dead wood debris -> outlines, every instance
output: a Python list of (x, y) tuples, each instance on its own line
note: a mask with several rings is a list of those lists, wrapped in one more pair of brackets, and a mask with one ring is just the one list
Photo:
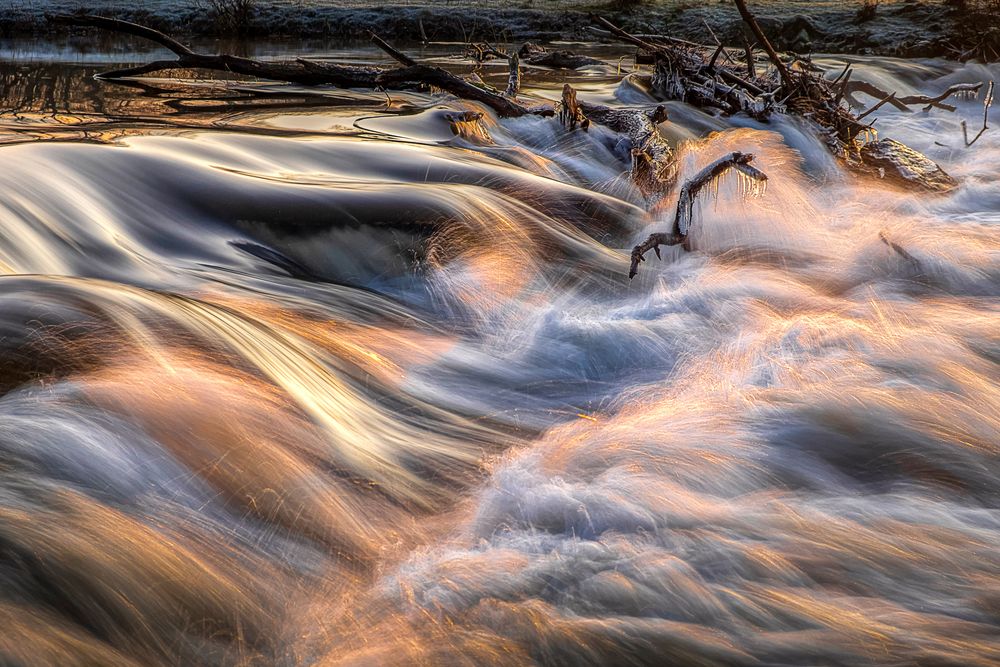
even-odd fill
[(565, 49), (551, 51), (531, 42), (525, 42), (515, 53), (510, 54), (488, 43), (472, 43), (466, 49), (466, 55), (481, 63), (493, 58), (509, 59), (516, 56), (522, 63), (533, 66), (574, 70), (590, 66), (603, 64), (603, 61), (587, 56), (581, 55)]
[(608, 33), (652, 56), (654, 68), (651, 83), (654, 93), (663, 99), (683, 101), (701, 108), (713, 108), (727, 114), (743, 112), (759, 120), (766, 120), (774, 108), (774, 100), (757, 81), (752, 80), (733, 66), (719, 63), (719, 57), (726, 49), (719, 47), (707, 47), (680, 40), (656, 40), (634, 36), (600, 16), (592, 16), (593, 20), (604, 27)]
[(589, 127), (590, 121), (585, 115), (581, 106), (578, 101), (576, 91), (567, 82), (563, 87), (559, 116), (560, 121), (570, 130), (574, 129), (579, 125), (585, 132)]
[(104, 79), (121, 79), (165, 70), (186, 69), (202, 69), (232, 73), (308, 85), (326, 84), (346, 88), (410, 89), (429, 85), (446, 91), (458, 97), (482, 103), (502, 117), (518, 117), (528, 115), (552, 116), (555, 110), (550, 107), (528, 107), (515, 100), (519, 87), (519, 70), (516, 61), (511, 65), (512, 73), (506, 94), (499, 93), (453, 74), (442, 68), (419, 63), (372, 33), (371, 41), (402, 65), (398, 67), (349, 66), (311, 61), (302, 59), (267, 62), (225, 54), (215, 55), (197, 53), (162, 32), (130, 22), (90, 15), (49, 15), (50, 22), (67, 25), (98, 28), (148, 39), (165, 47), (177, 56), (175, 60), (154, 61), (141, 66), (105, 72), (98, 76)]
[(750, 154), (734, 152), (713, 162), (684, 183), (679, 193), (671, 230), (667, 233), (659, 232), (651, 234), (646, 240), (632, 249), (629, 278), (633, 278), (637, 273), (639, 263), (645, 261), (644, 255), (650, 250), (654, 251), (658, 258), (661, 258), (659, 246), (684, 244), (686, 248), (693, 217), (695, 200), (700, 192), (707, 186), (731, 171), (736, 171), (747, 181), (748, 187), (743, 188), (746, 193), (760, 189), (767, 180), (767, 176), (749, 163), (755, 158)]
[(860, 81), (848, 81), (844, 86), (844, 96), (853, 108), (863, 108), (862, 104), (854, 97), (854, 93), (864, 93), (876, 98), (885, 99), (891, 97), (890, 104), (900, 111), (911, 111), (910, 106), (924, 105), (923, 112), (937, 108), (953, 113), (957, 108), (943, 101), (952, 96), (968, 96), (975, 97), (983, 86), (983, 82), (956, 84), (951, 86), (940, 94), (934, 97), (920, 95), (902, 96), (897, 96), (881, 89), (871, 83)]
[[(872, 123), (864, 119), (886, 103), (904, 111), (914, 106), (952, 111), (956, 108), (944, 101), (952, 96), (974, 96), (981, 90), (983, 83), (956, 84), (934, 97), (920, 95), (900, 96), (864, 82), (851, 80), (852, 71), (849, 64), (836, 79), (829, 80), (809, 62), (781, 59), (743, 0), (734, 0), (738, 10), (757, 42), (756, 46), (766, 53), (773, 69), (759, 74), (751, 58), (745, 58), (741, 66), (737, 57), (730, 57), (725, 64), (720, 63), (720, 55), (727, 52), (720, 46), (700, 45), (656, 35), (631, 35), (601, 17), (594, 17), (604, 33), (634, 45), (643, 52), (652, 55), (654, 69), (651, 81), (653, 92), (662, 99), (683, 101), (698, 107), (728, 114), (742, 112), (765, 122), (772, 113), (786, 113), (806, 118), (816, 126), (832, 152), (860, 172), (902, 177), (909, 185), (940, 193), (953, 187), (956, 182), (935, 164), (928, 170), (924, 162), (934, 163), (899, 142), (885, 141), (864, 151), (865, 146), (876, 142), (877, 136)], [(855, 93), (867, 93), (879, 102), (857, 114), (851, 108), (864, 109)], [(744, 55), (752, 53), (753, 47), (748, 45), (742, 50)], [(877, 156), (878, 165), (867, 162)], [(923, 165), (921, 169), (911, 169), (915, 163)], [(923, 180), (923, 174), (934, 176)]]
[[(735, 49), (719, 44), (708, 46), (666, 36), (630, 34), (603, 18), (594, 15), (595, 32), (622, 40), (649, 57), (654, 67), (650, 82), (653, 93), (664, 100), (677, 100), (728, 115), (742, 113), (764, 122), (774, 113), (796, 114), (814, 123), (832, 151), (852, 167), (884, 177), (900, 176), (911, 185), (940, 192), (954, 187), (955, 181), (925, 156), (893, 140), (876, 141), (872, 124), (861, 121), (887, 103), (900, 110), (917, 105), (954, 112), (955, 107), (944, 102), (952, 95), (976, 95), (983, 84), (955, 84), (937, 96), (900, 96), (864, 82), (852, 81), (850, 64), (832, 81), (807, 60), (781, 59), (742, 0), (733, 1), (757, 42)], [(309, 85), (332, 85), (346, 88), (411, 89), (429, 86), (487, 106), (501, 117), (553, 116), (554, 104), (528, 106), (519, 101), (522, 64), (571, 69), (601, 62), (565, 51), (550, 52), (530, 43), (509, 54), (488, 44), (471, 45), (469, 52), (479, 63), (491, 57), (508, 60), (508, 83), (503, 93), (490, 87), (477, 77), (463, 78), (444, 69), (418, 62), (372, 33), (371, 41), (400, 64), (396, 67), (356, 66), (303, 60), (262, 61), (223, 54), (198, 54), (174, 39), (149, 27), (103, 17), (78, 14), (48, 17), (54, 23), (103, 29), (148, 39), (170, 50), (177, 58), (104, 73), (99, 77), (114, 80), (172, 69), (204, 69)], [(566, 83), (559, 106), (559, 119), (570, 131), (596, 123), (629, 138), (633, 181), (648, 200), (656, 201), (672, 187), (678, 174), (673, 150), (656, 127), (668, 118), (663, 105), (650, 109), (617, 109), (578, 101), (576, 91)], [(732, 171), (740, 173), (741, 182), (763, 184), (768, 177), (750, 165), (753, 155), (737, 152), (717, 160), (681, 186), (671, 232), (653, 234), (631, 252), (630, 278), (651, 248), (659, 256), (659, 245), (687, 244), (695, 199), (705, 185)], [(851, 108), (861, 109), (856, 93), (869, 94), (879, 102), (857, 115)], [(752, 58), (755, 47), (765, 51), (772, 69), (762, 68)], [(451, 119), (456, 129), (478, 120), (472, 114)], [(993, 88), (991, 82), (985, 106), (983, 129), (967, 145), (974, 143), (984, 131)]]

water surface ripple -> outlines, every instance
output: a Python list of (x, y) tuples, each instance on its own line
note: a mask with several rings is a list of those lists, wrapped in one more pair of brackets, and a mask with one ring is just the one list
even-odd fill
[[(628, 147), (603, 128), (569, 134), (551, 119), (484, 120), (478, 131), (456, 137), (448, 118), (476, 106), (426, 95), (371, 94), (244, 82), (94, 83), (92, 65), (10, 61), (0, 67), (5, 86), (0, 138), (0, 663), (14, 665), (1000, 665), (1000, 131), (987, 131), (973, 148), (963, 147), (959, 122), (978, 123), (981, 101), (960, 101), (955, 114), (879, 110), (882, 132), (928, 153), (962, 183), (953, 194), (932, 198), (854, 177), (799, 122), (718, 119), (676, 103), (663, 130), (679, 147), (682, 178), (730, 150), (750, 151), (771, 180), (765, 197), (744, 199), (730, 179), (697, 211), (693, 253), (670, 249), (627, 281), (627, 248), (668, 221), (673, 198), (649, 212), (627, 180)], [(855, 75), (901, 93), (936, 93), (951, 83), (997, 78), (1000, 70), (953, 63), (859, 59)], [(575, 75), (583, 97), (608, 103), (648, 102), (610, 67)], [(552, 74), (536, 72), (528, 89), (554, 91)]]

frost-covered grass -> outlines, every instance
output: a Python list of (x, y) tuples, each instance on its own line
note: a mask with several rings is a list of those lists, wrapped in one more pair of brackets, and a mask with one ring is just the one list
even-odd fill
[[(255, 0), (256, 9), (248, 25), (225, 28), (209, 10), (213, 0), (8, 0), (0, 0), (0, 34), (46, 33), (45, 12), (65, 13), (80, 10), (137, 21), (184, 35), (210, 35), (227, 32), (245, 32), (255, 37), (276, 36), (362, 39), (369, 28), (395, 41), (418, 40), (422, 29), (432, 41), (478, 41), (591, 39), (589, 13), (597, 10), (631, 31), (664, 33), (705, 42), (714, 40), (706, 24), (717, 37), (732, 44), (743, 44), (742, 25), (731, 0), (686, 1), (682, 0), (447, 0)], [(760, 0), (750, 4), (779, 47), (804, 52), (867, 52), (914, 56), (938, 55), (958, 10), (943, 0), (914, 1), (880, 0), (874, 17), (861, 23), (856, 20), (862, 0)], [(967, 0), (971, 4), (996, 0)]]

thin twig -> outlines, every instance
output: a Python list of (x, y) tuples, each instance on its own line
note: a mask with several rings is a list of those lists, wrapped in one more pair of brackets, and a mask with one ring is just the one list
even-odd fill
[(863, 118), (867, 116), (875, 111), (885, 104), (895, 99), (896, 94), (897, 93), (893, 92), (871, 107), (867, 110), (857, 116), (856, 120), (860, 121)]
[(964, 119), (961, 124), (966, 147), (973, 145), (988, 128), (988, 114), (989, 108), (992, 104), (993, 100), (994, 82), (990, 81), (984, 101), (983, 122), (982, 128), (971, 141), (968, 140), (967, 133), (967, 126)]

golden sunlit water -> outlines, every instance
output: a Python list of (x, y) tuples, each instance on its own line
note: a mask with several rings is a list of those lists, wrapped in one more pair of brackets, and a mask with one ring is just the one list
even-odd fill
[[(990, 128), (972, 148), (963, 147), (959, 122), (981, 120), (982, 100), (958, 100), (956, 113), (879, 110), (881, 132), (927, 153), (962, 183), (955, 192), (931, 197), (848, 173), (802, 121), (717, 118), (674, 102), (662, 130), (678, 147), (681, 180), (729, 151), (749, 151), (769, 178), (767, 192), (750, 192), (731, 175), (695, 207), (692, 253), (668, 247), (628, 281), (628, 249), (671, 221), (673, 194), (649, 211), (628, 178), (628, 145), (604, 127), (570, 133), (552, 118), (498, 119), (484, 108), (436, 95), (312, 89), (273, 83), (153, 78), (112, 84), (91, 78), (105, 64), (26, 46), (3, 52), (0, 83), (0, 663), (14, 665), (997, 665), (1000, 654), (1000, 130)], [(888, 90), (933, 94), (953, 83), (999, 78), (996, 66), (856, 57), (855, 75)], [(552, 97), (567, 78), (590, 101), (622, 105), (654, 102), (620, 76), (617, 54), (597, 50), (611, 64), (570, 74), (529, 69), (525, 89)], [(480, 123), (455, 120), (465, 110), (485, 113)], [(842, 58), (816, 59), (838, 73)]]

